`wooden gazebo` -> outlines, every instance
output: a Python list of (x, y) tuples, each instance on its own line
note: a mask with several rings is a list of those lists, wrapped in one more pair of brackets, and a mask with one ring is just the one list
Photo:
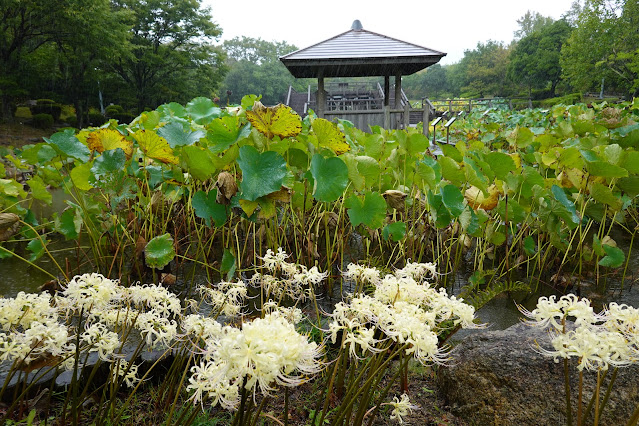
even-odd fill
[[(318, 116), (330, 119), (337, 117), (351, 120), (360, 128), (367, 130), (368, 126), (377, 124), (389, 128), (407, 127), (411, 115), (420, 114), (416, 109), (411, 112), (407, 100), (402, 96), (401, 77), (412, 74), (438, 62), (446, 53), (423, 47), (363, 29), (359, 20), (355, 20), (350, 30), (326, 40), (283, 56), (279, 58), (295, 78), (317, 78), (317, 90), (313, 104)], [(384, 88), (379, 87), (381, 106), (370, 99), (352, 99), (347, 103), (342, 101), (341, 93), (327, 103), (327, 95), (325, 79), (336, 77), (379, 77), (384, 76)], [(423, 121), (427, 121), (429, 108), (423, 108)], [(346, 94), (347, 83), (340, 83), (342, 93)], [(394, 76), (394, 90), (391, 94), (390, 77)], [(309, 89), (308, 98), (311, 103), (311, 94)], [(368, 102), (358, 102), (364, 100)]]

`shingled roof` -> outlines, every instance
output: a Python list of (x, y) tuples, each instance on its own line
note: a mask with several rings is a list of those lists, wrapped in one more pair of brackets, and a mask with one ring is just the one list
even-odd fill
[(326, 40), (305, 48), (280, 57), (282, 62), (296, 78), (331, 77), (351, 77), (397, 75), (409, 75), (438, 62), (446, 53), (427, 48), (363, 29), (360, 22), (356, 20), (350, 30)]

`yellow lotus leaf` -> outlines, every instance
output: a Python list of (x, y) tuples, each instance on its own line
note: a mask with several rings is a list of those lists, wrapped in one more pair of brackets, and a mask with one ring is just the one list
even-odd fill
[(299, 134), (302, 129), (300, 116), (295, 113), (290, 107), (280, 104), (273, 107), (265, 107), (261, 102), (256, 101), (253, 106), (253, 111), (246, 111), (247, 118), (253, 127), (270, 139), (276, 135), (282, 138), (293, 137)]
[(90, 150), (101, 153), (105, 151), (119, 148), (123, 150), (127, 159), (130, 159), (133, 151), (133, 146), (132, 142), (126, 139), (119, 131), (112, 129), (100, 129), (90, 133), (87, 137), (87, 143)]
[(165, 139), (156, 134), (155, 132), (146, 130), (140, 130), (133, 134), (133, 136), (138, 143), (140, 148), (146, 156), (160, 161), (164, 163), (169, 163), (178, 164), (178, 159), (173, 154), (173, 150)]
[(514, 154), (509, 154), (515, 164), (516, 167), (519, 171), (521, 168), (521, 158), (519, 154), (517, 153), (512, 153)]
[(87, 144), (87, 140), (88, 136), (93, 132), (91, 130), (83, 129), (84, 130), (80, 130), (76, 135), (76, 138), (81, 142), (86, 145)]
[(474, 209), (482, 208), (482, 209), (487, 211), (491, 210), (497, 206), (499, 198), (500, 192), (498, 188), (494, 185), (491, 185), (488, 189), (488, 197), (478, 188), (474, 186), (471, 186), (465, 191), (464, 196), (470, 206)]
[(345, 153), (351, 149), (350, 145), (346, 141), (345, 134), (334, 124), (327, 120), (322, 118), (318, 118), (313, 121), (312, 126), (313, 132), (317, 137), (319, 146), (329, 148), (338, 155)]

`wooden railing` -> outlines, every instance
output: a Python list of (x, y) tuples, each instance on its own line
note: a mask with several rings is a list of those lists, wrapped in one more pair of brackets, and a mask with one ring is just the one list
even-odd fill
[(470, 113), (474, 108), (479, 107), (495, 108), (498, 107), (513, 109), (519, 109), (532, 108), (532, 98), (476, 98), (466, 99), (462, 98), (456, 99), (434, 99), (422, 98), (422, 107), (427, 100), (440, 112), (447, 111), (450, 117), (453, 112), (464, 111)]

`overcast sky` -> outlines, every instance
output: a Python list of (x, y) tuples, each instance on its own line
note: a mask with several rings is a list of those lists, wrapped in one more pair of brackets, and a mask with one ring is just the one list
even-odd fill
[(202, 0), (204, 6), (211, 6), (213, 19), (223, 30), (222, 41), (243, 35), (268, 41), (285, 41), (301, 49), (349, 30), (354, 20), (359, 18), (364, 29), (448, 53), (441, 63), (448, 64), (459, 61), (463, 56), (464, 50), (472, 50), (481, 42), (493, 40), (509, 43), (513, 38), (513, 33), (518, 27), (516, 20), (520, 18), (529, 10), (558, 19), (570, 8), (573, 0), (536, 0), (532, 1), (512, 0), (365, 0), (213, 0)]

